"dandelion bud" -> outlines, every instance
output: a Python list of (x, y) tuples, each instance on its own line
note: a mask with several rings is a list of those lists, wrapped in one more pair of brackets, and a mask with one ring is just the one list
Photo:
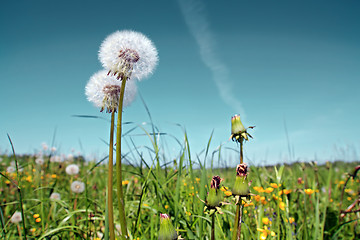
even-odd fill
[(211, 184), (208, 196), (207, 202), (207, 206), (210, 208), (214, 208), (219, 206), (223, 198), (221, 191), (219, 191), (220, 186), (220, 182), (223, 180), (218, 176), (214, 176), (211, 181)]
[[(248, 140), (248, 137), (253, 137), (248, 133), (247, 132), (246, 128), (245, 128), (240, 119), (240, 115), (236, 115), (231, 118), (231, 138), (233, 141), (237, 141), (239, 142), (245, 139), (246, 140)], [(247, 128), (254, 128), (254, 126), (251, 126)]]
[(160, 227), (158, 240), (176, 240), (177, 238), (177, 234), (168, 214), (160, 214)]
[(247, 165), (245, 163), (237, 165), (236, 172), (236, 178), (234, 186), (232, 190), (233, 195), (246, 196), (248, 196), (250, 192), (249, 191), (249, 185), (247, 177), (247, 173), (248, 169)]

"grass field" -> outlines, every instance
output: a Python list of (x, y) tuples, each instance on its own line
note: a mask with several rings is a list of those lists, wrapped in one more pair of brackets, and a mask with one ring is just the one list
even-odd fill
[[(70, 157), (61, 157), (54, 152), (48, 151), (41, 154), (24, 156), (2, 155), (0, 164), (1, 176), (0, 188), (1, 198), (1, 239), (58, 239), (108, 239), (106, 205), (107, 169), (106, 158), (86, 162), (82, 156)], [(359, 178), (356, 174), (356, 167), (359, 163), (334, 162), (319, 166), (315, 163), (301, 163), (264, 167), (250, 166), (248, 177), (251, 183), (250, 189), (251, 197), (243, 200), (242, 239), (358, 239), (360, 235), (359, 218)], [(154, 162), (148, 163), (144, 160), (140, 151), (131, 152), (133, 158), (137, 158), (136, 165), (123, 165), (123, 185), (125, 200), (125, 208), (128, 232), (130, 239), (157, 239), (160, 226), (160, 213), (168, 214), (178, 234), (185, 239), (210, 239), (213, 215), (214, 223), (215, 239), (231, 239), (236, 205), (231, 192), (236, 176), (235, 168), (216, 168), (204, 167), (204, 159), (208, 162), (219, 161), (221, 155), (211, 154), (209, 149), (205, 150), (201, 157), (193, 160), (186, 140), (178, 157), (165, 160), (154, 141), (153, 149), (147, 149)], [(204, 211), (205, 204), (202, 200), (206, 201), (211, 179), (216, 174), (223, 179), (220, 186), (223, 196), (222, 214)], [(114, 214), (116, 229), (115, 234), (118, 239), (120, 228), (118, 220), (119, 214), (115, 205)], [(79, 172), (69, 170), (65, 168), (71, 164), (76, 164), (79, 168)], [(75, 180), (85, 183), (83, 190), (81, 185), (70, 187)], [(116, 178), (114, 173), (114, 187)]]

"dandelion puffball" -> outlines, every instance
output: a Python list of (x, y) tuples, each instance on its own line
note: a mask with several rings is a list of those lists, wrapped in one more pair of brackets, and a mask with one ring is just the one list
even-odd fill
[(12, 216), (10, 220), (12, 223), (18, 223), (22, 221), (22, 217), (21, 212), (17, 211), (12, 215)]
[(71, 190), (75, 193), (82, 193), (85, 189), (85, 184), (83, 182), (79, 181), (76, 181), (72, 182), (71, 186)]
[(50, 195), (50, 199), (55, 200), (60, 200), (61, 198), (60, 194), (55, 192), (54, 192)]
[(42, 157), (38, 157), (37, 159), (36, 157), (35, 163), (39, 165), (43, 165), (44, 163), (44, 159)]
[(127, 30), (122, 31), (117, 31), (108, 36), (103, 42), (100, 47), (99, 54), (99, 59), (105, 69), (110, 73), (117, 76), (117, 79), (122, 79), (124, 76), (134, 78), (140, 80), (150, 75), (155, 68), (158, 62), (158, 55), (157, 50), (151, 40), (141, 33)]
[(68, 175), (74, 175), (78, 174), (80, 169), (79, 169), (78, 165), (74, 164), (71, 164), (67, 166), (65, 170)]
[[(94, 74), (90, 79), (86, 86), (85, 91), (88, 100), (93, 103), (96, 107), (100, 107), (102, 112), (105, 108), (107, 112), (116, 112), (119, 103), (121, 86), (121, 81), (117, 80), (113, 75), (107, 75), (107, 70), (101, 70)], [(137, 87), (135, 81), (128, 81), (125, 86), (125, 89), (123, 105), (125, 107), (131, 104), (134, 100), (136, 96), (137, 91)]]

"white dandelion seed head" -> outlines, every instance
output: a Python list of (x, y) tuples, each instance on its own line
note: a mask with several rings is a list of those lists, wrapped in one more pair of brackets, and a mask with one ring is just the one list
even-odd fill
[(11, 166), (8, 166), (6, 170), (7, 173), (11, 173), (15, 172), (15, 167)]
[(80, 170), (78, 165), (75, 164), (71, 164), (67, 166), (65, 170), (68, 175), (75, 175), (79, 173), (79, 169)]
[(60, 200), (61, 198), (60, 194), (55, 192), (54, 192), (50, 195), (50, 199), (55, 200)]
[(56, 155), (55, 156), (51, 156), (50, 158), (50, 162), (60, 163), (61, 161), (61, 157)]
[(44, 160), (42, 157), (39, 157), (35, 159), (35, 163), (39, 165), (43, 165), (45, 161)]
[(103, 42), (100, 47), (99, 54), (99, 59), (105, 69), (114, 75), (117, 75), (117, 79), (123, 78), (125, 73), (128, 78), (130, 73), (132, 78), (140, 80), (149, 76), (155, 68), (158, 62), (158, 55), (157, 50), (151, 40), (141, 33), (128, 30), (123, 31), (117, 31), (109, 35)]
[[(115, 111), (116, 113), (119, 102), (121, 86), (121, 81), (117, 80), (114, 76), (108, 75), (106, 70), (101, 70), (94, 74), (90, 79), (85, 88), (85, 93), (89, 101), (93, 103), (96, 107), (100, 107), (102, 112), (106, 108), (106, 112), (110, 112)], [(127, 81), (125, 86), (125, 90), (123, 104), (124, 107), (129, 106), (135, 99), (137, 91), (137, 87), (135, 81)]]
[(10, 220), (12, 223), (18, 223), (22, 221), (22, 217), (21, 212), (17, 211), (12, 215), (12, 216)]
[(75, 181), (71, 183), (71, 191), (73, 191), (75, 193), (82, 193), (85, 189), (85, 184), (83, 182), (79, 181)]
[(68, 154), (66, 158), (67, 158), (68, 161), (70, 161), (74, 160), (74, 158), (73, 154)]

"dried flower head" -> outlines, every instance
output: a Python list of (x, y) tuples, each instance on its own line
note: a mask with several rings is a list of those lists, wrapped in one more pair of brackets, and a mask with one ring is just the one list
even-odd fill
[(71, 186), (71, 190), (75, 193), (82, 193), (85, 189), (85, 184), (83, 182), (79, 181), (76, 181), (72, 182)]
[(55, 200), (60, 200), (61, 199), (61, 195), (58, 193), (54, 192), (50, 195), (50, 199)]
[(207, 199), (206, 204), (209, 209), (215, 208), (221, 205), (221, 201), (223, 200), (223, 195), (221, 191), (218, 191), (220, 187), (220, 184), (222, 180), (219, 176), (213, 176), (212, 180), (211, 181), (210, 188)]
[(127, 30), (122, 31), (117, 31), (108, 36), (103, 42), (100, 47), (99, 54), (99, 58), (104, 68), (108, 70), (112, 75), (116, 75), (117, 79), (123, 79), (126, 75), (127, 79), (131, 77), (140, 80), (152, 73), (158, 62), (158, 54), (156, 48), (150, 39), (141, 33)]
[(244, 196), (248, 196), (250, 192), (249, 189), (249, 183), (247, 178), (248, 168), (246, 164), (244, 163), (242, 164), (238, 164), (236, 170), (236, 175), (235, 182), (234, 186), (232, 190), (233, 195)]
[(17, 211), (12, 215), (12, 216), (10, 220), (12, 223), (18, 223), (22, 221), (22, 217), (21, 212)]
[[(120, 98), (121, 82), (117, 80), (114, 76), (108, 75), (106, 70), (101, 70), (94, 74), (90, 79), (86, 86), (85, 91), (88, 100), (92, 102), (96, 107), (100, 107), (102, 112), (105, 108), (107, 113), (116, 112), (119, 102)], [(136, 96), (137, 91), (137, 87), (135, 81), (129, 81), (125, 87), (124, 99), (123, 106), (125, 107), (131, 104), (134, 100)]]
[(67, 166), (65, 170), (68, 175), (74, 175), (78, 174), (80, 169), (79, 169), (78, 165), (74, 164), (71, 164)]
[(248, 168), (247, 164), (243, 163), (244, 164), (238, 164), (236, 170), (236, 174), (237, 176), (241, 176), (245, 177), (247, 176)]

